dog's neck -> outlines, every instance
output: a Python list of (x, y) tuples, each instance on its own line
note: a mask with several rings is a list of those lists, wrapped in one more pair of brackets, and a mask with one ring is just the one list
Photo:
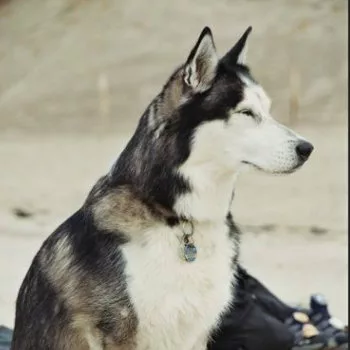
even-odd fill
[(180, 170), (190, 183), (191, 191), (180, 196), (177, 199), (174, 206), (174, 210), (179, 216), (189, 218), (199, 222), (220, 221), (225, 220), (227, 214), (230, 210), (235, 183), (238, 176), (238, 172), (234, 174), (231, 172), (222, 172), (217, 169), (211, 164), (204, 164), (193, 166), (187, 166)]
[[(138, 194), (145, 205), (151, 205), (152, 207), (163, 208), (164, 217), (175, 218), (176, 223), (183, 219), (185, 220), (199, 222), (217, 222), (225, 220), (230, 208), (235, 182), (238, 176), (238, 172), (234, 174), (230, 172), (223, 173), (214, 168), (212, 165), (204, 164), (195, 166), (187, 165), (180, 168), (177, 172), (180, 178), (184, 178), (189, 184), (189, 188), (182, 193), (177, 193), (174, 197), (173, 204), (169, 206), (158, 197), (165, 188), (159, 190), (148, 181), (142, 181), (138, 182), (130, 172), (130, 177), (126, 176), (127, 180), (125, 183), (133, 192)], [(171, 193), (178, 184), (176, 184), (177, 177), (174, 177), (175, 183), (168, 183), (169, 196), (173, 196)], [(155, 177), (152, 183), (161, 183)], [(138, 185), (142, 182), (143, 186)], [(147, 194), (145, 188), (149, 191)]]
[(163, 207), (165, 211), (172, 212), (178, 217), (199, 222), (220, 221), (224, 220), (230, 208), (232, 194), (238, 173), (224, 164), (216, 163), (212, 156), (204, 156), (199, 152), (192, 151), (190, 157), (183, 162), (180, 166), (174, 163), (178, 156), (177, 151), (171, 148), (165, 149), (158, 145), (165, 146), (171, 144), (148, 138), (140, 127), (133, 137), (110, 172), (110, 176), (115, 186), (126, 185), (143, 200), (147, 205)]

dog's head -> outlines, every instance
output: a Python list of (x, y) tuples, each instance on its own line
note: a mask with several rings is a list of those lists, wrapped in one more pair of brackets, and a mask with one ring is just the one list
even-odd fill
[(210, 29), (206, 27), (201, 33), (186, 62), (174, 74), (165, 86), (162, 96), (163, 100), (163, 113), (172, 115), (168, 121), (177, 125), (179, 134), (190, 135), (188, 157), (192, 163), (210, 161), (229, 170), (236, 170), (242, 166), (248, 164), (261, 170), (272, 173), (289, 173), (300, 167), (307, 160), (313, 149), (312, 145), (296, 134), (273, 119), (270, 114), (271, 102), (264, 90), (254, 79), (245, 63), (246, 41), (251, 30), (250, 26), (229, 52), (221, 58), (218, 57)]
[(247, 30), (229, 52), (221, 58), (218, 57), (210, 29), (206, 27), (200, 35), (188, 58), (172, 75), (159, 94), (150, 104), (143, 115), (135, 133), (113, 169), (118, 175), (119, 182), (126, 183), (132, 182), (141, 192), (146, 193), (167, 207), (172, 207), (178, 197), (184, 194), (193, 193), (199, 198), (198, 192), (207, 192), (216, 183), (222, 185), (222, 192), (232, 191), (234, 177), (242, 168), (253, 167), (272, 173), (291, 173), (302, 165), (308, 158), (313, 149), (312, 145), (296, 134), (273, 119), (270, 114), (270, 100), (263, 89), (252, 76), (244, 61), (247, 40), (251, 27)]

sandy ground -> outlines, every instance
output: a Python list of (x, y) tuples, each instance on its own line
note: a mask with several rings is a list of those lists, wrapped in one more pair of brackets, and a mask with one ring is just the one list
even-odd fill
[[(235, 218), (245, 231), (242, 257), (244, 265), (287, 302), (306, 302), (311, 292), (322, 292), (327, 296), (334, 314), (344, 320), (348, 318), (347, 235), (347, 131), (346, 126), (347, 102), (346, 1), (301, 0), (217, 1), (202, 0), (169, 2), (132, 0), (128, 1), (45, 1), (33, 0), (29, 2), (14, 0), (0, 6), (0, 322), (12, 326), (16, 293), (33, 256), (45, 238), (68, 216), (80, 206), (95, 180), (106, 171), (115, 159), (131, 133), (137, 118), (174, 66), (184, 58), (203, 25), (212, 25), (220, 53), (234, 41), (240, 31), (250, 24), (256, 28), (251, 39), (249, 57), (252, 66), (274, 100), (273, 110), (278, 119), (291, 125), (315, 144), (314, 154), (304, 168), (292, 176), (276, 177), (255, 173), (247, 174), (239, 180), (234, 207)], [(291, 116), (289, 105), (292, 94), (298, 102), (299, 112)]]

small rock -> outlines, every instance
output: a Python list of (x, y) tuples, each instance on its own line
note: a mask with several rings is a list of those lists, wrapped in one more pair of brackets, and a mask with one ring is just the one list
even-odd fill
[(325, 234), (329, 231), (325, 228), (315, 226), (311, 226), (310, 228), (310, 232), (317, 235)]
[(276, 225), (272, 224), (263, 224), (265, 225), (261, 225), (260, 229), (263, 231), (265, 231), (270, 232), (275, 230), (276, 229)]
[(13, 211), (14, 215), (20, 218), (27, 218), (32, 216), (33, 214), (26, 210), (27, 209), (18, 208), (14, 208)]

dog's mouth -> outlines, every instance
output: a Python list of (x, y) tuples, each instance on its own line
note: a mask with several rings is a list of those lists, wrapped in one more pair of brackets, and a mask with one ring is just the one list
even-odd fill
[(246, 161), (242, 161), (243, 164), (251, 166), (260, 171), (264, 171), (264, 169), (263, 169), (257, 165), (253, 163)]
[(253, 163), (246, 161), (242, 161), (243, 164), (249, 165), (258, 170), (263, 172), (267, 172), (278, 175), (281, 174), (289, 174), (293, 173), (301, 167), (304, 163), (305, 162), (299, 162), (293, 167), (287, 170), (281, 171), (268, 171)]

